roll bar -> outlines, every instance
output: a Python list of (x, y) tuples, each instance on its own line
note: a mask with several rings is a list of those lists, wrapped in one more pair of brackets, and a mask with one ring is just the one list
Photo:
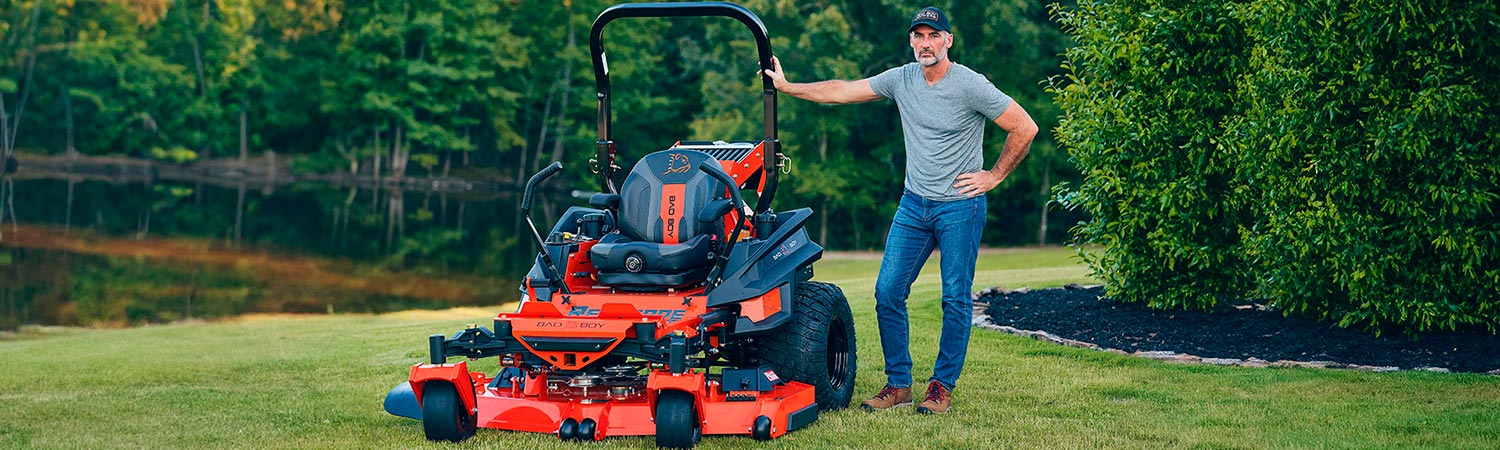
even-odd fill
[[(593, 23), (590, 34), (590, 49), (595, 77), (598, 107), (597, 119), (598, 135), (595, 163), (598, 169), (601, 191), (617, 192), (610, 177), (616, 168), (614, 164), (615, 154), (611, 125), (610, 87), (607, 61), (602, 35), (604, 27), (612, 21), (622, 18), (661, 17), (697, 17), (720, 16), (736, 19), (750, 29), (756, 43), (760, 66), (762, 70), (772, 69), (770, 41), (764, 24), (755, 14), (742, 6), (724, 2), (681, 2), (677, 3), (639, 3), (615, 5), (603, 11)], [(767, 209), (776, 185), (776, 169), (781, 153), (776, 124), (776, 101), (777, 91), (770, 77), (762, 75), (764, 106), (764, 139), (767, 145), (764, 155), (763, 174), (766, 184), (758, 210)]]

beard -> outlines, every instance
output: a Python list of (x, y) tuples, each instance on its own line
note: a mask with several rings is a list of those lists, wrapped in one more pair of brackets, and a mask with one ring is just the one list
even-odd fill
[(919, 52), (915, 55), (917, 62), (924, 67), (930, 67), (935, 65), (942, 60), (941, 56), (934, 52), (934, 53), (923, 54)]

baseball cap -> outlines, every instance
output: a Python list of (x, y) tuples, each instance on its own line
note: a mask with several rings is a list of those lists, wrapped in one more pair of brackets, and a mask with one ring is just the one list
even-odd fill
[(927, 25), (932, 27), (937, 30), (951, 33), (948, 16), (939, 9), (935, 7), (929, 6), (918, 11), (914, 14), (911, 25), (908, 30), (908, 33), (918, 25)]

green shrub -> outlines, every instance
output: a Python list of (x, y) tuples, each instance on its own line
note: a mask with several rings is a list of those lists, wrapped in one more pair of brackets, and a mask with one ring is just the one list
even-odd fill
[(1198, 2), (1173, 8), (1147, 2), (1081, 2), (1076, 9), (1054, 9), (1055, 16), (1080, 44), (1067, 52), (1071, 74), (1051, 87), (1066, 114), (1057, 132), (1058, 141), (1066, 146), (1085, 179), (1076, 189), (1058, 199), (1067, 207), (1085, 209), (1092, 218), (1075, 230), (1081, 240), (1102, 245), (1083, 255), (1111, 297), (1161, 307), (1207, 309), (1221, 297), (1237, 295), (1250, 285), (1238, 230), (1245, 218), (1236, 179), (1235, 152), (1219, 143), (1225, 117), (1237, 114), (1233, 76), (1247, 65), (1246, 37), (1231, 13), (1234, 3)]
[(1500, 93), (1492, 79), (1499, 70), (1496, 4), (1489, 2), (1302, 2), (1282, 0), (1258, 2), (1245, 10), (1247, 31), (1258, 44), (1243, 83), (1244, 117), (1234, 119), (1234, 146), (1255, 150), (1243, 164), (1254, 169), (1261, 225), (1248, 250), (1260, 260), (1260, 291), (1283, 309), (1351, 325), (1416, 332), (1476, 323), (1494, 329), (1500, 316), (1500, 236), (1494, 206), (1500, 198), (1500, 161), (1495, 160)]
[(1086, 178), (1076, 189), (1061, 190), (1060, 200), (1094, 217), (1074, 230), (1080, 241), (1101, 244), (1085, 257), (1112, 297), (1164, 307), (1207, 307), (1223, 296), (1264, 296), (1283, 311), (1375, 330), (1400, 330), (1411, 334), (1471, 324), (1495, 330), (1500, 323), (1500, 224), (1493, 209), (1499, 199), (1500, 89), (1491, 79), (1500, 71), (1500, 15), (1490, 2), (1365, 2), (1250, 0), (1230, 3), (1084, 2), (1054, 13), (1079, 44), (1068, 52), (1070, 74), (1053, 82), (1053, 91), (1066, 114), (1058, 135)]

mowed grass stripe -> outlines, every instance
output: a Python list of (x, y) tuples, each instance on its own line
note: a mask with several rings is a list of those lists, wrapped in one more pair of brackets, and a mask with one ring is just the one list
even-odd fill
[[(380, 404), (387, 389), (403, 380), (408, 366), (425, 358), (427, 334), (454, 332), (467, 323), (487, 324), (505, 299), (496, 299), (496, 306), (380, 315), (266, 316), (119, 330), (73, 329), (30, 331), (0, 344), (0, 448), (654, 448), (651, 438), (612, 438), (596, 445), (562, 444), (554, 436), (484, 430), (461, 446), (425, 442), (420, 422), (385, 415)], [(1409, 372), (1381, 374), (1313, 369), (1252, 369), (1178, 365), (1056, 345), (975, 329), (952, 414), (920, 417), (909, 408), (872, 414), (855, 409), (824, 414), (815, 424), (766, 444), (742, 437), (708, 437), (700, 448), (1314, 448), (1500, 448), (1500, 377)], [(859, 339), (858, 400), (873, 394), (884, 381), (872, 294), (879, 255), (830, 253), (817, 267), (817, 279), (838, 284), (851, 300)], [(982, 253), (974, 286), (1039, 287), (1090, 281), (1069, 249), (1047, 248)], [(919, 279), (909, 302), (915, 375), (919, 382), (929, 376), (939, 334), (940, 297), (936, 254)], [(482, 361), (474, 366), (492, 372), (494, 361)]]

